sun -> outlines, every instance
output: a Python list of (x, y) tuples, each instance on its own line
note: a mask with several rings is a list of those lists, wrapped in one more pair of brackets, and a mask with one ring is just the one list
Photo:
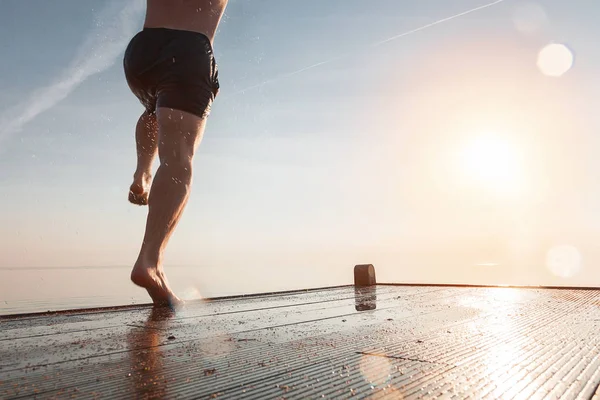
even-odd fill
[(481, 188), (500, 194), (515, 194), (520, 188), (521, 178), (521, 167), (518, 153), (515, 147), (505, 136), (492, 133), (482, 133), (470, 139), (464, 146), (460, 155), (460, 159), (465, 176), (471, 181)]

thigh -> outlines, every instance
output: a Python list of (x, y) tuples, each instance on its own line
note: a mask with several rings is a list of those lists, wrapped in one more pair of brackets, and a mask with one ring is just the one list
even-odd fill
[(186, 162), (191, 161), (202, 138), (206, 126), (207, 118), (202, 118), (185, 111), (164, 107), (157, 107), (156, 115), (158, 126), (158, 143), (159, 157), (162, 162), (169, 160), (173, 162)]

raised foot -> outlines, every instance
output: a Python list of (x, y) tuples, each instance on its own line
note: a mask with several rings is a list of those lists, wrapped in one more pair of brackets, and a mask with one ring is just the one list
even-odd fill
[(185, 303), (173, 293), (169, 286), (166, 278), (162, 272), (157, 270), (158, 269), (134, 267), (134, 268), (131, 274), (131, 279), (133, 283), (141, 287), (145, 288), (152, 299), (154, 305), (160, 307), (167, 306), (175, 310), (181, 308)]
[(130, 203), (138, 205), (147, 205), (152, 178), (150, 174), (141, 174), (143, 175), (134, 177), (134, 181), (131, 185), (129, 191), (128, 199)]

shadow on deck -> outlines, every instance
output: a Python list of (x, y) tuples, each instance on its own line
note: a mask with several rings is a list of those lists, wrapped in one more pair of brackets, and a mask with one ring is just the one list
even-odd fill
[(145, 306), (116, 309), (79, 310), (63, 313), (0, 318), (0, 399), (35, 398), (297, 398), (539, 398), (600, 399), (600, 290), (378, 285), (366, 288), (344, 287), (194, 302), (177, 314)]

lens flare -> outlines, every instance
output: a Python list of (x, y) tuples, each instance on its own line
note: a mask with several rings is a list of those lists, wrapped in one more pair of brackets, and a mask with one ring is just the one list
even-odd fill
[(553, 43), (546, 46), (539, 52), (537, 63), (539, 69), (544, 75), (552, 77), (560, 77), (570, 70), (573, 66), (574, 58), (573, 52), (566, 46), (562, 44)]
[(393, 367), (389, 358), (383, 356), (365, 355), (361, 358), (359, 367), (363, 377), (365, 380), (375, 387), (383, 387), (388, 384), (391, 377)]
[(525, 3), (517, 6), (513, 18), (513, 22), (516, 29), (520, 32), (526, 34), (533, 34), (541, 30), (541, 29), (548, 21), (547, 15), (543, 7), (536, 3)]
[(551, 248), (547, 253), (546, 260), (547, 268), (556, 276), (563, 278), (569, 278), (574, 276), (581, 270), (582, 262), (582, 257), (577, 248), (571, 245), (562, 245)]

